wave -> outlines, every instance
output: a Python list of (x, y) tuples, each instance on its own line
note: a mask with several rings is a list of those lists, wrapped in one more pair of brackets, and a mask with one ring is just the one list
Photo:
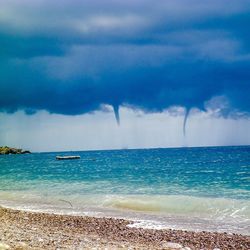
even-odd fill
[(209, 198), (186, 196), (181, 196), (173, 195), (165, 196), (167, 195), (151, 196), (137, 195), (135, 196), (112, 196), (106, 197), (106, 201), (104, 203), (105, 206), (110, 206), (119, 209), (130, 210), (144, 212), (151, 212), (171, 214), (186, 215), (200, 216), (204, 217), (225, 218), (235, 218), (250, 219), (250, 201), (246, 200), (238, 200), (219, 198)]
[(75, 194), (59, 195), (44, 195), (40, 193), (23, 191), (11, 192), (2, 191), (0, 194), (0, 200), (12, 201), (17, 203), (30, 204), (40, 206), (46, 204), (53, 206), (65, 208), (71, 204), (73, 208), (78, 208), (91, 206), (96, 207), (108, 208), (120, 210), (125, 210), (139, 212), (162, 214), (183, 215), (221, 219), (227, 218), (250, 219), (250, 201), (241, 199), (215, 198), (199, 197), (179, 195), (101, 195), (96, 195), (92, 194), (86, 195)]
[(124, 218), (137, 222), (130, 226), (159, 229), (166, 228), (193, 230), (200, 230), (228, 232), (236, 232), (244, 234), (249, 234), (250, 210), (250, 201), (246, 200), (237, 200), (221, 198), (213, 198), (173, 195), (81, 195), (77, 194), (64, 196), (42, 196), (37, 193), (28, 193), (19, 191), (11, 194), (0, 192), (0, 204), (6, 207), (24, 210), (42, 212), (75, 215), (84, 215), (98, 217), (105, 217)]

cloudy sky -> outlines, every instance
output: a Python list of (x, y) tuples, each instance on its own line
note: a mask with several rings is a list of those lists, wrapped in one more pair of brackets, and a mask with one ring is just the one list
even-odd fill
[(132, 0), (122, 1), (118, 0), (88, 1), (11, 0), (7, 1), (0, 0), (0, 144), (22, 147), (37, 151), (86, 149), (195, 146), (250, 144), (250, 28), (250, 0), (212, 0), (206, 1), (190, 0), (174, 1)]

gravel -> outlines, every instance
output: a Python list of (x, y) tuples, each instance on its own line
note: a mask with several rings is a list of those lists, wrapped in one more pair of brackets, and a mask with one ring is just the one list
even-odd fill
[[(21, 250), (28, 249), (178, 249), (188, 249), (197, 250), (195, 249), (211, 250), (215, 249), (226, 250), (234, 249), (239, 250), (250, 250), (250, 237), (245, 235), (210, 232), (196, 232), (176, 230), (160, 230), (136, 228), (127, 226), (131, 221), (121, 219), (107, 218), (100, 218), (51, 214), (30, 212), (8, 209), (0, 207), (0, 250), (11, 249)], [(4, 246), (7, 248), (1, 248), (1, 244)]]

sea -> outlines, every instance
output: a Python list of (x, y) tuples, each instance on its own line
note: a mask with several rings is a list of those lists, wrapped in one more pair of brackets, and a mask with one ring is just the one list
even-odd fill
[[(21, 155), (0, 155), (0, 206), (38, 212), (120, 218), (131, 220), (130, 227), (136, 227), (158, 229), (177, 229), (199, 231), (212, 231), (234, 233), (250, 235), (250, 146), (234, 146), (230, 147), (213, 147), (145, 149), (63, 152), (36, 153)], [(69, 160), (56, 160), (57, 155), (63, 156), (72, 155), (79, 155), (81, 159)]]

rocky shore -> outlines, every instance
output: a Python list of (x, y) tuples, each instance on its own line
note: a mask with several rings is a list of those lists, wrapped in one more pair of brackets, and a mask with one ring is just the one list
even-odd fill
[(27, 154), (31, 153), (30, 151), (21, 149), (13, 148), (7, 146), (4, 146), (0, 147), (0, 155), (2, 154), (6, 155), (7, 154)]
[(226, 250), (230, 249), (245, 250), (250, 249), (250, 237), (235, 234), (204, 232), (194, 232), (175, 230), (159, 230), (132, 228), (128, 227), (132, 222), (123, 219), (101, 218), (60, 215), (19, 211), (4, 208), (0, 208), (0, 249), (58, 249), (180, 249), (184, 250), (197, 249), (217, 249)]

